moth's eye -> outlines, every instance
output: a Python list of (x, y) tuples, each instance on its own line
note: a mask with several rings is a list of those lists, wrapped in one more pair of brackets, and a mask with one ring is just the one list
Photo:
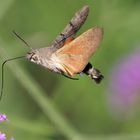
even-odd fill
[(28, 52), (26, 56), (27, 59), (32, 60), (35, 55), (35, 53), (33, 52)]
[(27, 56), (26, 56), (29, 60), (33, 62), (37, 62), (38, 61), (38, 57), (35, 52), (31, 52), (27, 53)]
[(34, 56), (33, 55), (32, 60), (37, 61), (38, 61), (38, 57), (37, 56)]

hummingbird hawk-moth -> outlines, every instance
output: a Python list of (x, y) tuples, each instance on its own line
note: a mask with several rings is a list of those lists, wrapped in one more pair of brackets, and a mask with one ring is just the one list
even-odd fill
[(101, 83), (99, 82), (103, 79), (103, 75), (100, 72), (100, 71), (93, 67), (89, 61), (91, 57), (95, 52), (99, 46), (100, 43), (103, 37), (103, 29), (99, 27), (92, 28), (88, 30), (76, 38), (75, 37), (76, 32), (77, 32), (84, 23), (87, 18), (89, 11), (89, 6), (84, 6), (80, 11), (76, 12), (76, 13), (69, 23), (56, 39), (53, 42), (49, 47), (46, 47), (37, 49), (33, 49), (29, 52), (27, 53), (26, 58), (32, 62), (33, 62), (42, 66), (54, 72), (65, 75), (68, 77), (72, 78), (73, 77), (77, 74), (83, 73), (89, 76), (93, 79), (94, 79), (96, 83)]
[[(89, 11), (89, 6), (84, 6), (82, 9), (77, 12), (76, 13), (69, 23), (56, 39), (53, 42), (49, 47), (46, 47), (37, 49), (33, 49), (15, 32), (13, 32), (16, 36), (24, 42), (31, 50), (27, 53), (26, 57), (27, 59), (48, 69), (51, 71), (61, 74), (71, 79), (75, 79), (77, 78), (73, 78), (76, 74), (80, 74), (83, 73), (89, 76), (93, 79), (94, 79), (96, 83), (100, 83), (103, 78), (103, 76), (99, 70), (93, 67), (91, 63), (88, 62), (91, 57), (96, 51), (103, 37), (103, 29), (99, 27), (95, 27), (88, 30), (76, 38), (75, 39), (75, 35), (80, 28), (84, 23), (87, 18)], [(1, 81), (2, 79), (1, 87), (0, 100), (1, 100), (3, 92), (4, 78), (4, 67), (7, 62), (17, 59), (21, 58), (25, 58), (25, 56), (19, 56), (21, 57), (17, 57), (5, 60), (2, 65), (2, 76)]]

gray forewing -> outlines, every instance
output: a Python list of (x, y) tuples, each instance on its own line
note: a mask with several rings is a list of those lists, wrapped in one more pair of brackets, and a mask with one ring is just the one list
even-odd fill
[(56, 50), (62, 47), (67, 39), (75, 36), (76, 33), (81, 27), (84, 23), (88, 15), (89, 11), (89, 6), (84, 6), (81, 10), (76, 13), (69, 23), (56, 39), (54, 40), (51, 46), (53, 49), (54, 50)]

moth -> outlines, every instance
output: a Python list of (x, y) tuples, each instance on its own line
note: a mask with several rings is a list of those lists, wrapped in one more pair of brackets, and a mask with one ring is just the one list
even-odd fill
[(4, 80), (4, 67), (6, 63), (17, 59), (24, 58), (26, 57), (28, 60), (32, 62), (40, 65), (50, 70), (59, 74), (61, 74), (68, 78), (72, 79), (77, 80), (77, 79), (73, 77), (77, 74), (85, 74), (91, 77), (91, 79), (95, 80), (96, 83), (100, 83), (103, 78), (104, 78), (100, 71), (92, 66), (92, 64), (88, 61), (91, 57), (96, 51), (99, 46), (101, 41), (103, 37), (103, 29), (99, 27), (97, 27), (91, 28), (76, 38), (75, 39), (75, 35), (77, 32), (79, 30), (86, 20), (89, 12), (89, 6), (84, 6), (82, 9), (77, 12), (65, 28), (49, 47), (46, 47), (37, 49), (33, 49), (29, 46), (27, 42), (22, 39), (17, 33), (13, 31), (14, 34), (20, 39), (31, 49), (26, 55), (27, 56), (21, 56), (5, 60), (2, 64), (2, 73), (1, 81), (0, 101), (1, 99), (3, 94)]
[(96, 51), (103, 37), (103, 29), (99, 27), (90, 28), (90, 29), (83, 33), (79, 36), (75, 38), (75, 35), (84, 23), (87, 18), (89, 11), (89, 6), (84, 6), (82, 9), (77, 12), (65, 28), (49, 47), (46, 47), (37, 49), (33, 49), (29, 52), (27, 53), (26, 58), (32, 62), (40, 65), (50, 70), (50, 71), (58, 73), (66, 76), (73, 79), (73, 78), (76, 74), (80, 74), (83, 73), (89, 76), (93, 79), (94, 79), (96, 83), (100, 83), (100, 82), (103, 78), (103, 76), (99, 70), (93, 67), (91, 63), (88, 62), (91, 57)]

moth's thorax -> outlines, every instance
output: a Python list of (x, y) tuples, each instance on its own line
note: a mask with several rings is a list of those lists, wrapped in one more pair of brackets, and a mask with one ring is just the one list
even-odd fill
[(27, 53), (26, 58), (32, 62), (40, 65), (44, 67), (49, 69), (50, 70), (55, 72), (60, 73), (63, 71), (63, 68), (59, 62), (58, 58), (57, 57), (53, 52), (49, 46), (48, 48), (46, 48), (34, 49)]

